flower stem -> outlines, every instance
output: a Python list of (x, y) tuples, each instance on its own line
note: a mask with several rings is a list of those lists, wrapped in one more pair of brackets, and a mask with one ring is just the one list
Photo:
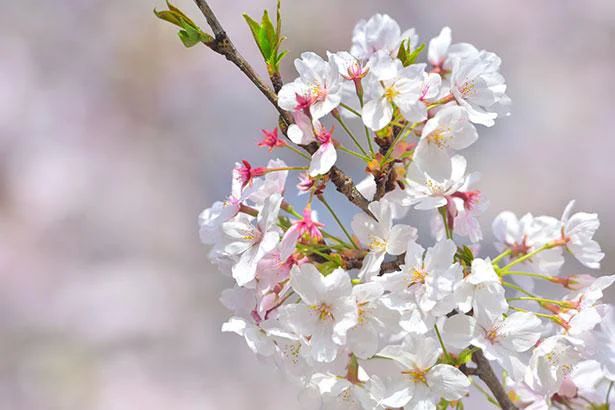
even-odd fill
[(337, 120), (348, 135), (363, 154), (367, 157), (368, 155), (367, 153), (358, 141), (354, 134), (352, 132), (347, 126), (339, 114), (333, 115), (336, 120)]
[(439, 342), (443, 350), (443, 352), (448, 363), (452, 363), (452, 360), (450, 355), (445, 346), (438, 327), (437, 324), (434, 324), (434, 328)]
[(515, 297), (511, 298), (507, 298), (507, 301), (535, 301), (542, 304), (544, 303), (556, 305), (566, 307), (566, 308), (570, 308), (571, 307), (571, 303), (566, 301), (562, 301), (546, 299), (537, 297)]
[(508, 282), (502, 281), (502, 285), (516, 290), (532, 298), (537, 298), (536, 296), (520, 287), (520, 286)]
[(452, 239), (452, 233), (448, 223), (447, 213), (447, 209), (446, 206), (441, 206), (443, 207), (438, 208), (439, 212), (442, 216), (445, 229), (445, 231), (447, 239)]
[[(293, 207), (289, 204), (283, 200), (281, 207), (281, 209), (299, 219), (303, 219), (303, 216), (296, 212)], [(335, 241), (347, 248), (353, 247), (341, 239), (325, 231), (326, 230), (320, 229), (323, 236), (327, 238)], [(257, 215), (258, 211), (254, 210)]]
[(532, 277), (549, 281), (552, 281), (553, 278), (551, 276), (534, 273), (517, 271), (509, 271), (502, 273), (501, 277), (502, 276), (510, 275), (519, 276), (523, 276)]
[(346, 229), (341, 221), (325, 199), (323, 195), (318, 195), (317, 197), (323, 204), (328, 210), (331, 214), (349, 240), (351, 245), (356, 249), (358, 249), (358, 247), (354, 241), (353, 241), (352, 237)]
[(530, 259), (541, 252), (547, 250), (564, 245), (559, 241), (552, 241), (547, 243), (531, 252), (530, 252), (511, 262), (507, 265), (500, 269), (500, 272), (505, 272), (511, 268), (511, 267)]
[(608, 388), (606, 395), (605, 404), (608, 407), (606, 408), (610, 408), (609, 403), (610, 395), (615, 383), (614, 381), (611, 381)]
[(306, 166), (292, 166), (290, 167), (266, 168), (265, 173), (275, 172), (286, 171), (302, 171), (307, 170), (310, 168)]
[(496, 266), (498, 265), (499, 261), (508, 256), (511, 255), (512, 251), (511, 249), (508, 249), (506, 250), (497, 256), (492, 260), (492, 263)]
[(309, 161), (311, 158), (306, 154), (300, 151), (292, 146), (288, 144), (286, 144), (283, 146), (289, 149), (299, 155), (305, 159)]
[(340, 106), (347, 110), (358, 117), (361, 117), (361, 114), (357, 111), (351, 107), (346, 104), (342, 103), (340, 103)]
[(338, 149), (349, 154), (361, 159), (366, 162), (369, 162), (369, 158), (360, 154), (345, 147), (340, 145), (339, 147), (338, 145)]

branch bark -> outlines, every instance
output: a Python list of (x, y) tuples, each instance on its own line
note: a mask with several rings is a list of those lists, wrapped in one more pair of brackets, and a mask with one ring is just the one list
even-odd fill
[[(225, 31), (211, 8), (206, 0), (194, 0), (196, 4), (206, 19), (208, 24), (212, 30), (214, 35), (214, 40), (203, 43), (217, 53), (222, 55), (238, 67), (264, 95), (274, 106), (279, 113), (282, 120), (287, 126), (292, 124), (292, 118), (290, 114), (278, 106), (278, 98), (275, 90), (268, 86), (247, 61), (238, 51)], [(345, 174), (342, 170), (334, 166), (329, 173), (330, 179), (336, 187), (338, 192), (342, 193), (352, 203), (372, 217), (375, 217), (368, 209), (369, 202), (356, 188), (351, 178)], [(282, 83), (280, 77), (272, 78), (275, 88), (281, 88)]]
[(472, 356), (473, 360), (477, 366), (475, 369), (466, 369), (472, 371), (465, 374), (471, 373), (479, 377), (486, 385), (493, 394), (500, 406), (504, 410), (519, 410), (512, 402), (493, 370), (489, 362), (483, 354), (482, 350), (477, 350)]

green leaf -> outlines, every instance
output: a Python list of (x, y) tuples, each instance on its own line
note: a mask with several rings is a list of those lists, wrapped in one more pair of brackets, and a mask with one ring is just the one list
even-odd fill
[(425, 48), (425, 43), (423, 43), (420, 45), (413, 51), (408, 55), (408, 58), (409, 64), (414, 64), (416, 61), (418, 57)]
[(474, 354), (474, 349), (464, 349), (459, 355), (458, 358), (458, 362), (460, 365), (469, 363), (472, 357), (473, 352)]
[(186, 47), (191, 47), (201, 42), (210, 42), (214, 40), (212, 36), (204, 32), (188, 17), (180, 10), (168, 1), (167, 2), (168, 10), (158, 11), (154, 9), (154, 12), (157, 17), (174, 25), (181, 29), (178, 33), (179, 38)]
[(282, 33), (281, 32), (281, 0), (278, 0), (277, 2), (276, 15), (276, 28), (275, 32), (278, 34)]
[(458, 250), (456, 254), (456, 258), (466, 267), (470, 267), (474, 258), (474, 255), (471, 250), (468, 246), (465, 245), (458, 249)]
[(337, 254), (332, 254), (334, 255), (330, 255), (330, 260), (326, 262), (320, 264), (319, 267), (320, 272), (325, 276), (329, 275), (331, 273), (336, 269), (342, 266), (343, 261), (342, 260), (341, 256)]
[(260, 36), (263, 40), (263, 54), (266, 60), (267, 59), (271, 58), (272, 54), (274, 55), (277, 53), (277, 49), (275, 47), (277, 43), (277, 38), (276, 29), (275, 29), (267, 11), (265, 10), (262, 17), (261, 26), (261, 30), (262, 32)]
[(264, 11), (260, 23), (253, 19), (248, 15), (244, 13), (243, 16), (249, 27), (253, 37), (267, 65), (270, 75), (279, 71), (279, 63), (286, 54), (285, 50), (279, 54), (279, 48), (285, 37), (281, 36), (281, 22), (280, 1), (278, 0), (276, 14), (276, 23), (275, 28), (267, 10)]
[(405, 39), (400, 45), (398, 52), (398, 57), (402, 62), (405, 67), (415, 63), (418, 57), (425, 47), (425, 44), (423, 43), (414, 50), (410, 52), (410, 46), (409, 39)]
[(437, 405), (437, 410), (443, 410), (447, 409), (448, 406), (450, 402), (444, 399), (441, 399), (439, 403)]
[[(255, 40), (259, 37), (258, 36), (260, 29), (260, 24), (251, 18), (248, 14), (244, 13), (243, 16), (249, 27)], [(258, 45), (258, 40), (257, 43)]]

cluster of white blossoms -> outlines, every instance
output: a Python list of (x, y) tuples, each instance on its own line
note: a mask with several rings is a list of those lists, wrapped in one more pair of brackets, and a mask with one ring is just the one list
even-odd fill
[[(479, 358), (485, 359), (499, 379), (506, 396), (518, 409), (607, 409), (615, 374), (615, 310), (602, 302), (603, 291), (615, 281), (615, 276), (567, 275), (561, 273), (567, 253), (589, 269), (598, 269), (604, 255), (593, 237), (600, 223), (596, 214), (574, 213), (571, 201), (561, 218), (502, 212), (491, 224), (499, 256), (480, 256), (478, 243), (483, 239), (479, 218), (487, 204), (461, 152), (478, 140), (477, 125), (492, 127), (510, 105), (498, 55), (464, 43), (454, 43), (448, 27), (424, 46), (413, 28), (404, 32), (390, 16), (378, 14), (354, 27), (351, 49), (322, 56), (306, 51), (295, 63), (299, 77), (280, 88), (278, 105), (292, 116), (294, 123), (283, 130), (287, 141), (276, 130), (266, 131), (259, 147), (292, 149), (303, 164), (290, 166), (275, 158), (263, 167), (253, 167), (246, 160), (236, 164), (232, 177), (232, 191), (228, 198), (203, 211), (199, 219), (201, 240), (211, 245), (210, 260), (235, 280), (235, 286), (222, 293), (221, 301), (233, 313), (221, 330), (240, 334), (254, 353), (278, 367), (289, 379), (297, 383), (300, 401), (307, 409), (432, 409), (461, 408), (468, 395), (485, 396), (496, 405), (503, 400), (491, 384)], [(357, 187), (368, 203), (345, 225), (325, 198), (338, 155), (351, 155), (368, 174)], [(431, 219), (431, 234), (419, 240), (417, 229), (401, 222), (411, 210)], [(316, 208), (331, 213), (338, 226), (326, 227), (317, 218)], [(296, 170), (296, 193), (286, 192), (288, 174)], [(345, 132), (334, 138), (334, 127)], [(425, 55), (427, 63), (416, 62)]]

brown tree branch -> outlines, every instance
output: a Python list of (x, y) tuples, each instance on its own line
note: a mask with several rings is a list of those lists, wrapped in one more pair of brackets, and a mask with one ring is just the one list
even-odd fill
[[(248, 62), (238, 51), (223, 28), (213, 11), (208, 4), (206, 0), (194, 0), (196, 4), (206, 19), (208, 24), (212, 30), (215, 37), (213, 41), (203, 43), (217, 53), (222, 55), (238, 67), (256, 86), (274, 106), (280, 114), (283, 123), (287, 125), (292, 124), (292, 118), (288, 112), (279, 107), (277, 94), (274, 89), (267, 85)], [(330, 180), (333, 182), (339, 192), (346, 196), (350, 202), (354, 204), (369, 215), (374, 217), (368, 208), (369, 201), (357, 190), (351, 178), (345, 174), (342, 170), (334, 166), (329, 173)], [(271, 78), (275, 88), (281, 88), (281, 77)], [(306, 150), (312, 154), (309, 149)], [(281, 127), (284, 132), (285, 128)]]
[(477, 368), (466, 368), (466, 375), (476, 375), (481, 379), (493, 394), (500, 406), (504, 410), (518, 410), (518, 408), (513, 404), (504, 388), (492, 368), (489, 362), (483, 354), (482, 350), (477, 350), (472, 356), (473, 361), (477, 364)]
[(278, 99), (277, 95), (272, 88), (268, 86), (247, 61), (238, 51), (220, 23), (213, 11), (205, 0), (194, 0), (196, 4), (206, 19), (208, 24), (212, 30), (214, 35), (214, 40), (209, 42), (204, 42), (204, 44), (217, 53), (222, 55), (238, 67), (244, 73), (275, 107), (287, 124), (292, 124), (292, 119), (288, 112), (279, 107), (277, 103)]

